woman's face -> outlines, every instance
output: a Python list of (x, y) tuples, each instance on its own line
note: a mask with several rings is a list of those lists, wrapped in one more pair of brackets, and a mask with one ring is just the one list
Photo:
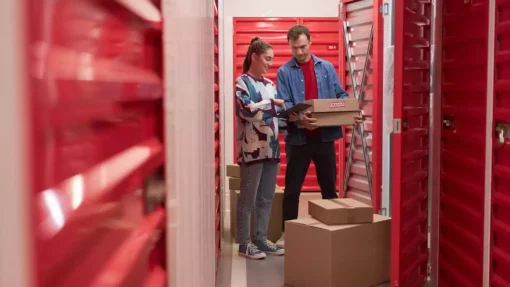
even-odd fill
[(272, 61), (274, 57), (274, 54), (273, 49), (268, 49), (262, 54), (258, 55), (254, 53), (253, 55), (252, 53), (252, 68), (256, 71), (262, 74), (264, 74), (268, 72), (269, 67), (273, 66), (272, 65)]

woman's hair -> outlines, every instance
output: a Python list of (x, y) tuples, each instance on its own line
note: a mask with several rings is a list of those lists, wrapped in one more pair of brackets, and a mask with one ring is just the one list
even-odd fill
[(253, 53), (260, 55), (266, 52), (267, 50), (272, 49), (271, 45), (265, 41), (260, 39), (259, 37), (254, 37), (251, 41), (250, 45), (248, 49), (246, 57), (243, 63), (243, 73), (247, 73), (250, 68), (251, 64), (251, 57)]

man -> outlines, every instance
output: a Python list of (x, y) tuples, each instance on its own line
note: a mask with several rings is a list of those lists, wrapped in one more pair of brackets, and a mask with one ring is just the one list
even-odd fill
[[(285, 180), (285, 187), (283, 203), (283, 230), (285, 221), (296, 219), (298, 215), (299, 199), (302, 187), (311, 161), (315, 164), (317, 177), (323, 199), (339, 198), (336, 191), (336, 153), (334, 141), (342, 137), (341, 127), (327, 127), (319, 128), (309, 112), (299, 115), (295, 114), (289, 117), (287, 129), (288, 133), (285, 138), (287, 162)], [(286, 107), (289, 108), (300, 102), (307, 100), (320, 99), (348, 98), (350, 96), (342, 89), (335, 67), (329, 62), (310, 54), (311, 36), (307, 26), (297, 25), (289, 29), (287, 36), (293, 55), (292, 59), (279, 68), (277, 75), (277, 86), (278, 96), (285, 100)], [(278, 247), (284, 248), (284, 234), (277, 243)], [(356, 118), (357, 123), (361, 122), (361, 116)]]

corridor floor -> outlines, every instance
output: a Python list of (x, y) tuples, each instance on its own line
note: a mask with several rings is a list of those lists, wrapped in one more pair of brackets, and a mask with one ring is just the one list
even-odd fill
[[(269, 256), (263, 260), (247, 260), (237, 255), (237, 244), (232, 242), (230, 230), (230, 195), (226, 192), (223, 202), (224, 209), (223, 212), (223, 226), (222, 253), (219, 267), (216, 287), (284, 287), (284, 257), (279, 257)], [(320, 193), (309, 193), (301, 195), (299, 217), (308, 217), (308, 200), (316, 199), (320, 199)], [(389, 284), (380, 286), (378, 287), (389, 286)]]

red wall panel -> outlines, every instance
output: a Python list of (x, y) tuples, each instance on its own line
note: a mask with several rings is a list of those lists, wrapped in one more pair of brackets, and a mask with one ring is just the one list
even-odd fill
[[(275, 55), (272, 68), (270, 68), (266, 77), (270, 79), (276, 84), (276, 75), (278, 68), (292, 57), (292, 54), (286, 38), (287, 32), (289, 28), (297, 24), (302, 24), (307, 26), (310, 30), (312, 37), (312, 52), (319, 57), (323, 58), (331, 62), (335, 67), (339, 68), (339, 23), (337, 18), (234, 18), (234, 80), (242, 73), (242, 64), (244, 60), (248, 46), (252, 38), (256, 36), (269, 42), (273, 47)], [(315, 172), (315, 168), (312, 163), (303, 186), (303, 191), (320, 191)], [(277, 178), (277, 184), (284, 188), (285, 182), (286, 159), (284, 137), (280, 136), (281, 156), (281, 171)], [(238, 157), (234, 150), (234, 158)], [(338, 142), (336, 145), (338, 151)]]
[[(151, 175), (161, 178), (164, 155), (162, 140), (162, 69), (161, 32), (159, 23), (145, 21), (141, 16), (115, 2), (108, 1), (64, 0), (56, 1), (26, 0), (27, 27), (28, 91), (31, 133), (30, 150), (35, 235), (34, 242), (36, 253), (37, 286), (85, 286), (111, 284), (121, 286), (140, 286), (155, 272), (164, 266), (164, 260), (154, 255), (154, 241), (160, 237), (165, 221), (165, 210), (159, 207), (152, 211), (144, 208), (148, 203), (143, 190)], [(161, 282), (161, 276), (156, 276), (155, 282)]]
[(221, 167), (221, 149), (220, 144), (221, 140), (220, 131), (220, 114), (219, 110), (220, 102), (219, 98), (220, 92), (219, 86), (220, 72), (219, 50), (218, 9), (218, 0), (210, 0), (214, 2), (214, 41), (215, 45), (214, 52), (214, 59), (215, 75), (214, 81), (215, 85), (213, 90), (215, 118), (215, 133), (214, 131), (215, 141), (214, 151), (215, 157), (215, 184), (214, 188), (215, 196), (215, 205), (216, 217), (215, 224), (216, 254), (217, 267), (220, 258), (221, 246), (221, 209), (220, 205), (221, 199), (220, 173)]
[[(441, 159), (440, 196), (439, 219), (438, 286), (482, 286), (483, 268), (485, 169), (485, 140), (487, 72), (487, 63), (485, 59), (487, 54), (488, 6), (487, 1), (472, 5), (446, 0), (443, 6), (443, 50), (441, 63), (442, 75), (441, 83), (442, 101)], [(468, 20), (473, 13), (479, 16), (479, 21)]]
[(395, 37), (394, 118), (395, 123), (393, 135), (392, 158), (392, 236), (391, 283), (393, 287), (401, 286), (412, 287), (423, 286), (427, 278), (428, 250), (427, 246), (428, 230), (428, 186), (429, 122), (430, 76), (431, 3), (426, 1), (403, 0), (395, 3)]
[[(497, 0), (496, 3), (496, 24), (495, 51), (494, 98), (493, 121), (494, 119), (495, 130), (502, 128), (507, 138), (501, 143), (497, 137), (493, 136), (492, 173), (492, 207), (491, 230), (491, 252), (490, 271), (491, 269), (490, 282), (490, 286), (510, 286), (510, 245), (510, 141), (507, 139), (510, 134), (510, 37), (508, 26), (510, 19), (510, 6), (508, 1)], [(485, 9), (488, 4), (484, 4)]]
[[(370, 154), (372, 174), (372, 182), (368, 182), (367, 174), (363, 156), (363, 151), (360, 137), (356, 136), (354, 158), (350, 173), (347, 191), (347, 196), (373, 205), (376, 211), (380, 210), (381, 180), (381, 138), (382, 104), (380, 100), (382, 96), (381, 82), (382, 76), (382, 56), (380, 52), (382, 48), (382, 32), (379, 28), (382, 23), (378, 7), (373, 0), (363, 0), (344, 3), (343, 9), (344, 13), (343, 18), (347, 23), (349, 41), (348, 45), (351, 50), (352, 61), (355, 74), (356, 84), (359, 88), (361, 83), (372, 23), (374, 27), (372, 43), (369, 54), (364, 87), (363, 108), (363, 113), (365, 117), (365, 136), (367, 143), (367, 149)], [(343, 62), (342, 67), (342, 77), (345, 83), (346, 90), (353, 98), (354, 92), (348, 62)], [(346, 137), (342, 144), (344, 148), (344, 156), (347, 158), (352, 136), (352, 127), (344, 127)], [(372, 199), (369, 193), (369, 185), (372, 185)], [(342, 181), (345, 170), (342, 169)]]

